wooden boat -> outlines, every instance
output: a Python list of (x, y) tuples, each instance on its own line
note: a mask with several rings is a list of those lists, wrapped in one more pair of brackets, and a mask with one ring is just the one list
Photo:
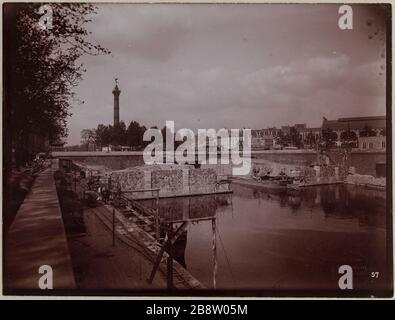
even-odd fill
[(300, 195), (302, 189), (300, 183), (293, 183), (293, 179), (283, 179), (281, 178), (275, 179), (259, 180), (251, 179), (231, 177), (232, 183), (250, 187), (258, 188), (268, 193), (275, 194)]
[(261, 189), (269, 192), (278, 193), (286, 193), (287, 191), (287, 184), (283, 184), (278, 180), (263, 180), (245, 179), (243, 178), (231, 177), (232, 183)]

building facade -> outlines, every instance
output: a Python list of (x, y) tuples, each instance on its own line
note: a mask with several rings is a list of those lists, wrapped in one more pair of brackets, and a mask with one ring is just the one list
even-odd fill
[(281, 130), (276, 128), (277, 127), (270, 127), (272, 128), (260, 129), (255, 129), (251, 131), (251, 147), (254, 149), (269, 149), (273, 148), (276, 143), (276, 138), (278, 137)]
[(359, 137), (358, 140), (358, 148), (359, 150), (368, 151), (385, 151), (386, 149), (386, 138), (387, 137), (378, 135), (379, 136), (367, 137)]
[(303, 144), (306, 147), (314, 147), (317, 142), (321, 139), (321, 128), (316, 127), (310, 128), (306, 128), (308, 127), (305, 128), (300, 130), (299, 133), (301, 137)]
[(346, 143), (351, 144), (361, 150), (386, 150), (386, 116), (371, 116), (369, 117), (358, 117), (340, 118), (336, 120), (329, 120), (324, 117), (323, 122), (321, 127), (307, 127), (305, 123), (299, 124), (283, 126), (279, 130), (275, 127), (264, 129), (260, 129), (252, 130), (252, 149), (270, 149), (282, 146), (280, 137), (295, 134), (295, 130), (299, 134), (302, 148), (314, 148), (322, 140), (322, 133), (326, 130), (332, 130), (336, 135), (335, 145), (339, 147)]
[(360, 137), (361, 133), (367, 130), (374, 132), (374, 136), (379, 136), (386, 128), (386, 116), (372, 116), (370, 117), (360, 117), (344, 118), (340, 118), (336, 120), (328, 120), (324, 116), (322, 126), (322, 130), (329, 129), (333, 130), (337, 135), (339, 140), (340, 140), (342, 132), (346, 131), (350, 131), (355, 133), (357, 137)]

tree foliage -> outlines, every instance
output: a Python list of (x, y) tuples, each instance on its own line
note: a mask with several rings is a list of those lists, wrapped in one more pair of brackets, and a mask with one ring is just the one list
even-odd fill
[(92, 144), (96, 142), (96, 130), (94, 129), (83, 129), (81, 132), (81, 144), (86, 145)]
[[(131, 121), (127, 129), (125, 124), (122, 120), (117, 126), (99, 124), (96, 129), (85, 129), (81, 131), (81, 144), (86, 145), (89, 143), (95, 143), (98, 148), (108, 147), (109, 145), (116, 146), (129, 146), (133, 148), (138, 149), (143, 147), (150, 142), (144, 142), (143, 139), (144, 132), (146, 131), (146, 127), (141, 125), (136, 121)], [(94, 140), (90, 139), (87, 137), (94, 137)]]
[(127, 141), (126, 131), (127, 129), (125, 123), (122, 121), (120, 121), (119, 124), (115, 125), (112, 127), (111, 138), (112, 144), (117, 145), (126, 145)]
[(302, 139), (298, 131), (295, 127), (291, 127), (289, 131), (290, 132), (287, 132), (279, 131), (278, 137), (276, 138), (276, 142), (281, 145), (284, 146), (294, 146), (298, 148), (302, 147)]
[(143, 137), (145, 130), (146, 132), (146, 127), (144, 126), (140, 126), (140, 124), (139, 123), (135, 121), (131, 121), (128, 128), (126, 132), (128, 145), (135, 147), (144, 145), (143, 141)]
[(51, 3), (53, 18), (52, 28), (42, 29), (38, 23), (41, 16), (38, 11), (41, 4), (37, 3), (4, 4), (4, 15), (5, 37), (4, 41), (5, 55), (5, 101), (6, 123), (9, 129), (10, 139), (8, 145), (10, 151), (12, 145), (19, 156), (19, 161), (26, 161), (30, 155), (26, 151), (27, 147), (24, 143), (29, 135), (33, 134), (45, 137), (52, 141), (67, 135), (66, 120), (71, 114), (71, 108), (74, 96), (73, 89), (78, 83), (85, 71), (84, 66), (79, 62), (79, 58), (86, 54), (94, 55), (110, 53), (105, 48), (87, 41), (88, 32), (86, 26), (96, 11), (93, 5), (85, 3)]
[(376, 136), (376, 132), (370, 127), (371, 126), (365, 125), (363, 129), (361, 130), (359, 135), (361, 136), (359, 137), (371, 137)]
[(302, 146), (302, 139), (298, 131), (295, 127), (291, 127), (290, 130), (290, 139), (292, 146), (299, 148)]
[(342, 131), (340, 135), (340, 139), (342, 142), (342, 147), (346, 147), (351, 148), (356, 147), (358, 143), (357, 141), (358, 139), (357, 135), (354, 131), (348, 130), (344, 130), (346, 131)]
[(102, 147), (107, 146), (111, 143), (111, 130), (110, 126), (106, 126), (102, 124), (99, 124), (96, 130), (96, 144), (97, 144)]
[(329, 149), (335, 146), (336, 142), (338, 138), (337, 133), (332, 130), (331, 128), (327, 128), (327, 129), (322, 130), (322, 135), (321, 148), (325, 149)]
[(355, 141), (357, 140), (357, 136), (355, 132), (350, 130), (346, 130), (341, 132), (340, 137), (341, 141), (345, 142), (348, 141)]
[(306, 142), (309, 146), (310, 148), (315, 146), (316, 144), (316, 138), (312, 131), (309, 131), (309, 132), (306, 137)]

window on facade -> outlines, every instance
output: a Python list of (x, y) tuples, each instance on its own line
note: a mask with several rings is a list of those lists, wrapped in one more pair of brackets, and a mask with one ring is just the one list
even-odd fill
[(385, 149), (386, 147), (386, 142), (384, 141), (382, 141), (382, 148)]
[(369, 149), (373, 149), (373, 143), (371, 141), (369, 144)]
[(365, 142), (362, 144), (362, 148), (365, 149), (366, 149), (366, 143)]

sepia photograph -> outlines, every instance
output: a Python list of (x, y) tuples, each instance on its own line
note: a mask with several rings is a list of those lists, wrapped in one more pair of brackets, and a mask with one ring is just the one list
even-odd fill
[[(366, 297), (388, 298), (393, 296), (392, 139), (392, 21), (390, 4), (322, 3), (167, 3), (5, 2), (2, 7), (3, 98), (2, 103), (3, 160), (2, 209), (2, 294), (6, 296), (245, 297)], [(240, 304), (234, 311), (241, 315), (245, 311)], [(153, 304), (152, 314), (160, 312)]]

